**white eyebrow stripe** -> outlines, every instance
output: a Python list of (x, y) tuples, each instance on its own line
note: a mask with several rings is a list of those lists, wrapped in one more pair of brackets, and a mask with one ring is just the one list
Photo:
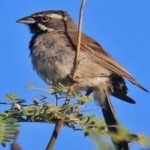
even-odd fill
[(51, 18), (62, 19), (64, 17), (62, 15), (56, 14), (47, 14), (47, 16)]
[(57, 14), (47, 14), (48, 17), (52, 18), (56, 19), (54, 18), (58, 19), (62, 19), (67, 20), (67, 17), (62, 15), (61, 13), (61, 15)]

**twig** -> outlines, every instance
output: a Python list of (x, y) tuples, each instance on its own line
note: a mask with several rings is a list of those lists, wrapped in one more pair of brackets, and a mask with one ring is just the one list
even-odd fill
[(98, 110), (100, 109), (100, 107), (96, 107), (98, 108), (95, 108), (83, 110), (79, 111), (83, 113), (84, 112), (86, 112)]
[[(55, 125), (54, 129), (49, 142), (46, 148), (46, 150), (52, 150), (54, 146), (58, 136), (61, 128), (63, 124), (63, 120), (61, 119), (62, 120), (57, 120), (56, 124)], [(59, 105), (58, 100), (59, 102), (57, 92), (53, 93), (55, 94), (56, 104), (57, 107)]]
[(17, 140), (19, 132), (20, 131), (17, 131), (12, 143), (10, 147), (11, 150), (22, 150), (22, 149), (18, 143), (17, 144)]
[(59, 98), (57, 94), (57, 92), (54, 93), (56, 100), (56, 106), (59, 106)]
[(52, 150), (55, 143), (59, 134), (61, 128), (63, 124), (63, 120), (58, 120), (58, 121), (55, 125), (55, 127), (52, 134), (51, 138), (47, 146), (46, 150)]
[(67, 95), (64, 105), (68, 105), (70, 101), (70, 99), (72, 95), (72, 87), (70, 85), (67, 92)]
[[(57, 121), (54, 128), (52, 135), (48, 144), (46, 150), (52, 150), (55, 144), (60, 131), (64, 121), (63, 119), (61, 119), (57, 120)], [(63, 107), (69, 105), (70, 99), (71, 94), (70, 96), (70, 90), (68, 90), (67, 96), (65, 100), (65, 103), (61, 106)], [(58, 106), (58, 97), (56, 92), (55, 94), (56, 102), (56, 106)]]
[[(83, 18), (84, 8), (86, 1), (87, 0), (82, 0), (81, 7), (80, 5), (79, 19), (78, 32), (78, 36), (77, 49), (75, 55), (74, 62), (74, 66), (72, 76), (72, 80), (75, 81), (77, 76), (76, 77), (76, 72), (78, 68), (79, 64), (79, 60), (78, 59), (81, 45), (81, 41), (82, 27)], [(68, 94), (67, 92), (68, 95), (66, 99), (65, 105), (66, 104), (68, 104), (72, 93), (72, 87), (70, 86), (68, 90)]]
[(77, 50), (75, 56), (75, 62), (74, 60), (75, 63), (73, 71), (72, 76), (73, 81), (75, 81), (76, 77), (76, 70), (78, 69), (79, 61), (78, 59), (81, 45), (81, 41), (82, 27), (83, 18), (84, 8), (86, 1), (87, 0), (82, 0), (82, 3), (80, 9), (79, 18), (78, 33), (78, 37)]

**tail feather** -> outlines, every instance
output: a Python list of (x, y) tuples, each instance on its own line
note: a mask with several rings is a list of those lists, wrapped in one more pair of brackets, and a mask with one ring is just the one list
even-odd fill
[(125, 80), (120, 76), (115, 74), (112, 74), (110, 77), (110, 86), (112, 90), (111, 91), (112, 96), (114, 96), (119, 99), (129, 103), (135, 104), (135, 101), (127, 95), (128, 91), (128, 88), (127, 88)]
[(136, 103), (135, 100), (134, 100), (128, 96), (127, 95), (123, 95), (119, 93), (112, 93), (112, 96), (114, 96), (119, 99), (129, 103), (134, 104)]
[[(107, 91), (103, 89), (103, 90), (99, 88), (100, 89), (95, 90), (94, 92), (95, 100), (99, 100), (97, 101), (99, 102), (102, 109), (102, 111), (106, 124), (108, 127), (108, 131), (112, 133), (116, 133), (117, 135), (118, 131), (116, 127), (115, 126), (115, 125), (119, 125), (118, 121), (116, 116), (112, 105), (110, 101), (109, 95), (110, 95)], [(116, 150), (129, 150), (128, 142), (125, 140), (117, 142), (112, 140), (112, 141), (114, 144), (116, 148)]]

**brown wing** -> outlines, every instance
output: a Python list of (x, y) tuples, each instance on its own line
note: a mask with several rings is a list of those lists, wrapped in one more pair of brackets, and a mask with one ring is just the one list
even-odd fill
[[(139, 87), (145, 91), (148, 92), (148, 90), (137, 81), (136, 80), (131, 74), (116, 61), (106, 52), (104, 50), (101, 46), (101, 45), (96, 42), (91, 38), (84, 34), (82, 34), (81, 43), (81, 50), (84, 51), (85, 51), (93, 55), (98, 58), (100, 63), (106, 68), (110, 70), (116, 74), (120, 75), (126, 78), (131, 82)], [(75, 46), (77, 45), (77, 34), (74, 32), (70, 32), (72, 33), (69, 33), (70, 38), (75, 40), (72, 41)]]

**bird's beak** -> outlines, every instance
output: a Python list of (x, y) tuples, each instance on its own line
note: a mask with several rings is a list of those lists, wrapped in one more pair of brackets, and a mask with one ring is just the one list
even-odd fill
[(27, 16), (29, 17), (25, 17), (20, 19), (16, 21), (17, 23), (28, 24), (34, 24), (35, 23), (35, 19), (31, 18), (33, 17)]

